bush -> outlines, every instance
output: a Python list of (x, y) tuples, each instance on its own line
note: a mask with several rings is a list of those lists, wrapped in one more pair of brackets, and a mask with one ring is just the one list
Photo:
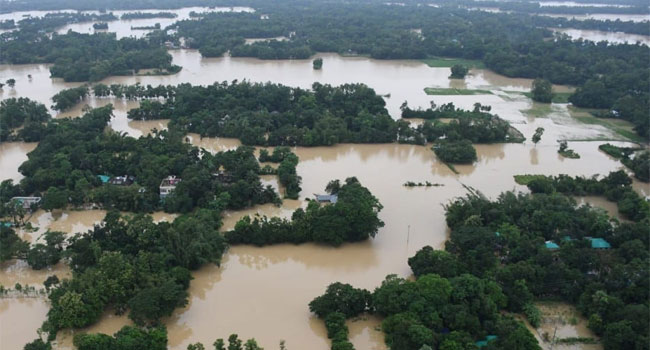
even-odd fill
[(432, 149), (433, 149), (437, 157), (442, 161), (446, 163), (461, 164), (470, 164), (477, 160), (477, 154), (471, 142), (467, 140), (461, 140), (457, 141), (442, 141), (435, 144)]

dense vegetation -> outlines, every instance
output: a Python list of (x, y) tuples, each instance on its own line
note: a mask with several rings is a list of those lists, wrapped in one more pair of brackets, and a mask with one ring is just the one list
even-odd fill
[(338, 196), (338, 200), (334, 203), (323, 205), (315, 201), (309, 202), (306, 210), (299, 208), (292, 215), (291, 220), (277, 218), (257, 217), (251, 218), (247, 215), (238, 222), (233, 230), (227, 232), (225, 236), (229, 244), (252, 244), (260, 246), (283, 243), (292, 243), (297, 244), (309, 242), (338, 246), (346, 242), (355, 242), (362, 241), (374, 236), (384, 224), (377, 216), (383, 207), (367, 188), (363, 187), (355, 177), (347, 179), (342, 186), (338, 180), (330, 182), (327, 187), (328, 192)]
[(395, 123), (386, 110), (384, 100), (371, 89), (361, 84), (348, 84), (336, 87), (314, 83), (312, 91), (275, 84), (254, 84), (247, 82), (226, 82), (203, 86), (179, 85), (174, 90), (172, 99), (168, 99), (163, 103), (156, 101), (141, 104), (140, 108), (128, 111), (131, 119), (171, 119), (170, 127), (177, 127), (188, 132), (197, 132), (204, 136), (236, 137), (248, 145), (298, 145), (307, 146), (330, 145), (343, 142), (364, 143), (393, 142), (396, 135)]
[[(92, 22), (105, 22), (118, 20), (118, 18), (111, 13), (98, 14), (90, 13), (77, 13), (62, 12), (58, 13), (48, 13), (40, 17), (26, 17), (18, 21), (18, 27), (23, 34), (36, 35), (43, 31), (48, 32), (52, 32), (61, 27), (67, 24), (73, 23)], [(5, 37), (6, 38), (11, 38), (13, 34)]]
[(88, 95), (89, 91), (88, 86), (83, 85), (75, 88), (64, 89), (60, 91), (52, 97), (52, 101), (54, 102), (53, 109), (59, 111), (63, 111), (68, 109), (74, 106), (81, 101)]
[(141, 39), (129, 38), (124, 38), (117, 40), (114, 33), (79, 34), (73, 31), (63, 35), (54, 34), (50, 36), (43, 33), (29, 33), (21, 30), (3, 34), (0, 43), (0, 61), (13, 64), (36, 63), (55, 63), (50, 69), (52, 77), (62, 78), (66, 81), (97, 81), (111, 75), (130, 75), (139, 70), (151, 68), (169, 72), (177, 72), (181, 68), (171, 64), (172, 58), (162, 46), (163, 38), (155, 36)]
[(121, 15), (120, 19), (124, 20), (141, 19), (164, 18), (175, 18), (178, 16), (174, 13), (170, 12), (132, 12)]
[[(45, 124), (52, 118), (44, 105), (26, 98), (9, 98), (0, 101), (0, 142), (10, 140), (22, 140), (28, 142), (32, 142), (39, 141), (44, 135), (46, 128)], [(15, 129), (20, 129), (15, 132)]]
[(609, 200), (617, 203), (619, 212), (628, 219), (636, 221), (646, 220), (650, 215), (650, 204), (631, 187), (632, 181), (622, 169), (621, 171), (613, 172), (606, 177), (599, 179), (595, 177), (590, 178), (578, 177), (573, 178), (566, 175), (560, 175), (555, 177), (549, 176), (534, 175), (525, 183), (533, 193), (540, 193), (551, 194), (555, 192), (559, 192), (567, 195), (582, 196), (603, 196)]
[[(650, 86), (646, 62), (650, 59), (650, 50), (644, 45), (595, 43), (561, 36), (551, 40), (552, 32), (529, 24), (529, 17), (509, 14), (495, 14), (448, 7), (436, 8), (424, 6), (382, 6), (366, 4), (341, 4), (334, 6), (328, 3), (297, 8), (289, 4), (269, 7), (270, 19), (261, 21), (257, 14), (207, 14), (198, 21), (181, 21), (177, 24), (180, 36), (190, 38), (189, 45), (200, 50), (204, 56), (220, 56), (229, 49), (233, 56), (251, 56), (266, 59), (293, 58), (307, 58), (315, 52), (333, 52), (363, 55), (384, 59), (411, 58), (425, 58), (431, 56), (446, 56), (482, 60), (489, 69), (510, 77), (543, 78), (557, 84), (568, 84), (581, 86), (571, 99), (572, 104), (582, 107), (611, 109), (619, 117), (634, 122), (640, 135), (648, 135), (648, 93)], [(244, 37), (264, 37), (271, 38), (277, 36), (291, 37), (288, 41), (257, 42), (252, 45), (245, 45)], [(413, 28), (422, 29), (422, 35), (412, 32)]]
[[(242, 147), (235, 150), (212, 154), (198, 149), (185, 142), (182, 134), (165, 131), (137, 139), (105, 130), (112, 113), (112, 105), (88, 111), (82, 118), (56, 120), (47, 125), (47, 134), (19, 169), (25, 176), (16, 191), (23, 194), (44, 194), (44, 204), (54, 203), (50, 209), (94, 203), (104, 207), (134, 212), (148, 212), (161, 207), (172, 212), (188, 212), (197, 207), (210, 208), (222, 201), (230, 209), (239, 209), (255, 204), (280, 202), (278, 196), (270, 186), (263, 188), (259, 179), (259, 166), (252, 148)], [(173, 192), (161, 203), (158, 189), (162, 179), (170, 175), (176, 175), (182, 179)], [(123, 175), (135, 176), (137, 182), (129, 186), (101, 184), (98, 175), (118, 176)]]
[[(645, 182), (650, 182), (650, 151), (643, 151), (643, 148), (639, 147), (618, 147), (608, 143), (599, 146), (599, 149), (611, 156), (617, 159), (620, 159), (622, 163), (632, 170), (636, 178)], [(641, 150), (642, 152), (636, 152)]]
[(432, 148), (437, 157), (443, 162), (455, 164), (470, 164), (477, 160), (477, 154), (471, 142), (467, 140), (444, 140), (436, 143)]
[[(526, 314), (533, 325), (540, 320), (532, 301), (539, 299), (564, 300), (577, 305), (579, 310), (589, 319), (589, 328), (599, 335), (606, 350), (644, 348), (648, 342), (648, 293), (650, 285), (648, 244), (648, 202), (633, 211), (644, 215), (635, 215), (632, 222), (612, 222), (604, 212), (585, 206), (578, 207), (573, 199), (557, 192), (530, 194), (502, 193), (495, 202), (473, 192), (466, 197), (457, 199), (446, 206), (446, 221), (452, 231), (444, 252), (425, 247), (408, 261), (416, 277), (414, 282), (390, 275), (373, 293), (338, 283), (330, 285), (325, 294), (310, 302), (310, 310), (326, 320), (326, 327), (342, 334), (333, 336), (332, 346), (347, 341), (347, 329), (337, 319), (354, 317), (363, 312), (372, 312), (383, 316), (382, 328), (391, 349), (419, 349), (423, 346), (442, 349), (474, 349), (474, 343), (491, 334), (498, 337), (488, 343), (488, 349), (539, 349), (536, 341), (524, 326), (500, 311)], [(586, 193), (597, 194), (628, 191), (630, 180), (623, 172), (616, 172), (599, 181), (561, 177), (552, 180), (558, 187), (563, 184), (602, 189), (604, 192), (589, 189)], [(611, 249), (601, 250), (592, 248), (588, 237), (602, 238), (611, 243)], [(546, 240), (560, 244), (556, 251), (545, 247)], [(566, 190), (571, 194), (580, 194), (575, 190)]]

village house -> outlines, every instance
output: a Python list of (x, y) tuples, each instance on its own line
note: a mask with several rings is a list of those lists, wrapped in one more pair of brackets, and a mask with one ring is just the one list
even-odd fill
[(132, 185), (135, 181), (135, 177), (133, 176), (124, 175), (122, 176), (116, 176), (109, 179), (108, 183), (112, 185), (123, 186), (128, 186)]
[(40, 204), (42, 198), (40, 197), (13, 197), (12, 199), (11, 197), (11, 202), (17, 201), (21, 203), (23, 208), (28, 210)]
[(338, 199), (338, 195), (334, 194), (329, 194), (321, 195), (315, 194), (315, 198), (318, 203), (329, 203), (333, 204), (337, 203)]
[(169, 195), (175, 189), (177, 185), (181, 180), (181, 179), (176, 177), (176, 176), (171, 175), (163, 179), (159, 187), (160, 198), (163, 199)]

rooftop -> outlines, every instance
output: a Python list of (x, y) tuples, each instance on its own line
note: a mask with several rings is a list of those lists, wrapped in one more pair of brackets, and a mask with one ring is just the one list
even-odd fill
[(317, 195), (319, 194), (315, 195), (316, 201), (318, 201), (320, 203), (336, 203), (338, 200), (338, 195), (334, 194), (330, 195), (329, 194), (323, 195)]
[(591, 248), (596, 249), (609, 249), (611, 248), (611, 244), (602, 238), (599, 238), (585, 237), (591, 241)]
[(561, 248), (555, 242), (551, 241), (546, 241), (545, 243), (545, 247), (550, 250), (553, 250)]

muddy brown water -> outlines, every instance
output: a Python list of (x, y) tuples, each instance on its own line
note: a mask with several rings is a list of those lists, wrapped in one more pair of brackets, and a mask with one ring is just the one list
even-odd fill
[[(399, 105), (406, 99), (412, 107), (453, 102), (462, 108), (472, 108), (475, 102), (493, 106), (493, 112), (514, 124), (529, 140), (537, 126), (547, 129), (540, 143), (477, 145), (478, 160), (474, 165), (456, 166), (458, 175), (438, 161), (428, 146), (388, 144), (370, 145), (343, 144), (332, 147), (294, 148), (300, 160), (297, 170), (304, 182), (299, 200), (285, 200), (282, 206), (264, 205), (241, 211), (224, 213), (224, 229), (230, 229), (244, 214), (289, 217), (296, 208), (306, 206), (306, 199), (322, 191), (329, 180), (355, 176), (376, 195), (384, 206), (381, 217), (386, 224), (374, 240), (333, 248), (314, 245), (280, 245), (262, 248), (246, 246), (232, 247), (224, 257), (221, 267), (206, 266), (195, 272), (190, 288), (189, 304), (164, 321), (168, 328), (170, 349), (184, 349), (191, 342), (210, 344), (217, 338), (237, 333), (244, 338), (255, 337), (265, 348), (274, 349), (283, 338), (289, 349), (328, 349), (329, 345), (323, 323), (310, 314), (306, 304), (336, 280), (371, 289), (379, 285), (387, 274), (410, 275), (407, 259), (424, 245), (442, 249), (448, 236), (443, 205), (467, 192), (463, 185), (474, 187), (493, 199), (506, 190), (527, 191), (514, 182), (513, 174), (565, 174), (592, 176), (623, 168), (620, 162), (597, 150), (599, 145), (617, 136), (601, 126), (580, 124), (566, 105), (552, 104), (540, 119), (520, 111), (539, 107), (519, 93), (530, 88), (531, 80), (506, 78), (485, 70), (474, 70), (464, 81), (449, 81), (449, 69), (428, 67), (419, 61), (382, 61), (365, 58), (346, 58), (331, 54), (319, 54), (324, 60), (323, 70), (314, 71), (310, 60), (265, 61), (241, 58), (203, 58), (194, 50), (172, 50), (174, 62), (185, 67), (180, 73), (172, 76), (111, 77), (103, 83), (176, 84), (186, 82), (205, 84), (226, 80), (241, 79), (263, 82), (268, 81), (307, 88), (315, 81), (337, 85), (345, 83), (364, 82), (386, 97), (387, 107), (394, 119), (399, 117)], [(44, 300), (0, 299), (0, 323), (3, 348), (19, 348), (36, 336), (36, 330), (45, 318), (48, 305)], [(3, 88), (1, 98), (19, 96), (29, 97), (49, 105), (51, 96), (61, 89), (77, 85), (50, 78), (47, 65), (0, 65), (0, 82), (13, 76), (17, 81), (15, 89)], [(103, 218), (104, 211), (36, 212), (31, 219), (37, 232), (19, 232), (27, 240), (34, 241), (48, 228), (72, 233), (86, 230)], [(117, 109), (109, 127), (136, 137), (149, 133), (151, 128), (165, 129), (167, 121), (127, 121), (126, 112), (138, 103), (90, 98), (83, 103), (95, 106), (113, 103)], [(358, 349), (385, 349), (382, 333), (377, 331), (380, 319), (369, 317), (349, 322), (351, 340)], [(65, 275), (70, 270), (58, 265), (50, 271), (32, 271), (22, 263), (8, 262), (0, 272), (0, 283), (11, 285), (16, 282), (38, 285), (50, 274)], [(22, 178), (17, 169), (36, 144), (4, 143), (0, 145), (0, 180)], [(232, 139), (202, 138), (196, 134), (188, 134), (187, 141), (213, 152), (236, 148), (241, 142)], [(429, 86), (491, 90), (492, 94), (467, 96), (427, 96), (422, 89)], [(112, 333), (130, 321), (124, 316), (112, 316), (108, 311), (100, 322), (82, 331)], [(566, 159), (557, 154), (558, 140), (600, 140), (568, 143), (582, 159)], [(72, 330), (59, 334), (57, 349), (71, 349)], [(402, 186), (407, 181), (441, 183), (442, 187), (408, 188)], [(70, 111), (54, 115), (57, 117), (73, 117), (81, 113), (81, 105)], [(263, 176), (263, 183), (280, 188), (274, 176)], [(643, 193), (650, 193), (646, 184), (635, 182), (635, 188)], [(174, 217), (157, 214), (167, 221)], [(20, 314), (21, 322), (11, 321)]]

